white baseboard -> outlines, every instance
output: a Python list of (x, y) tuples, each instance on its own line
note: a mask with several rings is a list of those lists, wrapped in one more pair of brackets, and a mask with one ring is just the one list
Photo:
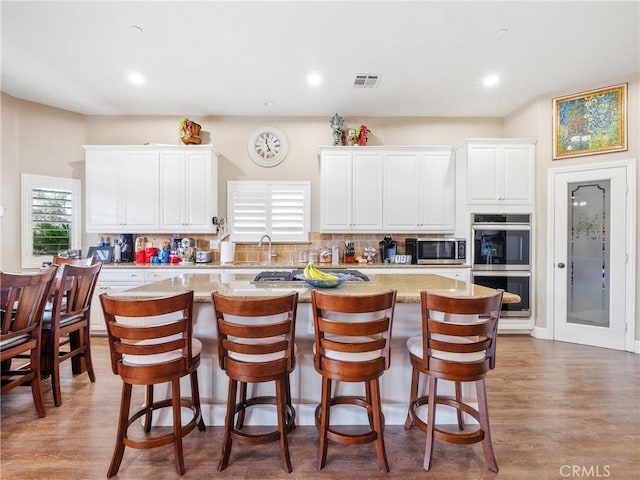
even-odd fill
[(531, 333), (531, 336), (535, 338), (551, 340), (553, 339), (553, 336), (551, 330), (545, 327), (546, 328), (538, 327), (534, 327)]

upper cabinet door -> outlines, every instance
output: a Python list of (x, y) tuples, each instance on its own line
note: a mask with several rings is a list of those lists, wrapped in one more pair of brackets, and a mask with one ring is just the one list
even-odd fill
[(212, 217), (217, 215), (217, 157), (206, 151), (187, 151), (164, 151), (160, 153), (161, 218), (160, 231), (167, 231), (185, 233), (204, 232), (208, 233), (213, 231)]
[(158, 201), (159, 189), (158, 153), (151, 151), (88, 151), (86, 157), (86, 228), (87, 232), (140, 232), (157, 231), (159, 223)]
[(358, 231), (379, 232), (383, 228), (382, 215), (383, 198), (381, 194), (383, 186), (382, 152), (364, 152), (355, 151), (353, 155), (353, 213), (352, 217), (353, 223), (353, 229)]
[(363, 151), (357, 152), (352, 149), (326, 151), (321, 153), (321, 232), (345, 232), (358, 231), (379, 232), (382, 228), (382, 152), (366, 151), (363, 147)]
[(430, 232), (447, 233), (455, 230), (456, 212), (455, 181), (455, 164), (452, 150), (444, 150), (405, 152), (389, 152), (385, 154), (384, 165), (384, 232)]
[(531, 141), (520, 143), (485, 143), (479, 144), (469, 143), (466, 154), (467, 160), (467, 200), (469, 204), (533, 205), (534, 197), (534, 172), (535, 144)]
[(321, 222), (321, 232), (340, 232), (353, 230), (353, 215), (352, 194), (353, 190), (352, 159), (352, 152), (331, 152), (321, 152), (320, 166), (321, 184), (321, 204), (320, 208)]

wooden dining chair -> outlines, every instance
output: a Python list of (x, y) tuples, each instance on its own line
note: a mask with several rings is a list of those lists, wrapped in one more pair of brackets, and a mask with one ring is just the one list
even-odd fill
[[(322, 376), (322, 389), (320, 405), (316, 408), (315, 419), (320, 436), (317, 463), (318, 471), (325, 466), (329, 440), (346, 445), (362, 444), (374, 442), (380, 469), (388, 473), (389, 466), (384, 443), (384, 418), (381, 405), (379, 379), (390, 364), (391, 333), (395, 304), (396, 291), (392, 290), (381, 294), (356, 296), (327, 294), (313, 289), (311, 293), (314, 321), (315, 340), (314, 349), (314, 363), (316, 371)], [(370, 429), (363, 433), (348, 433), (330, 425), (331, 407), (336, 405), (355, 405), (366, 409)], [(332, 396), (332, 384), (334, 382), (364, 382), (365, 396)]]
[(74, 259), (66, 257), (62, 257), (54, 255), (52, 260), (52, 264), (59, 265), (69, 264), (73, 265), (88, 266), (94, 265), (100, 261), (102, 261), (96, 255), (83, 259)]
[[(223, 471), (228, 465), (233, 442), (254, 445), (279, 441), (282, 467), (287, 473), (292, 471), (287, 435), (295, 426), (295, 410), (292, 404), (289, 377), (295, 366), (295, 327), (298, 297), (297, 293), (276, 297), (247, 298), (225, 296), (213, 291), (212, 296), (217, 329), (219, 365), (229, 377), (226, 417), (222, 452), (217, 471)], [(251, 433), (243, 426), (247, 408), (258, 405), (276, 405), (278, 429), (266, 433)], [(262, 396), (247, 398), (247, 384), (256, 384), (275, 381), (275, 396)]]
[[(34, 403), (39, 417), (46, 417), (46, 409), (43, 400), (41, 381), (41, 328), (44, 308), (56, 274), (57, 265), (44, 271), (34, 274), (16, 274), (0, 272), (0, 342), (1, 390), (2, 394), (20, 385), (30, 384)], [(13, 365), (15, 361), (22, 362), (19, 366)]]
[[(478, 298), (466, 298), (445, 296), (425, 291), (421, 291), (422, 335), (409, 338), (407, 342), (412, 369), (409, 406), (405, 429), (415, 425), (427, 434), (423, 467), (427, 472), (430, 468), (435, 439), (458, 444), (469, 444), (482, 442), (483, 451), (489, 470), (497, 472), (498, 468), (492, 444), (485, 384), (486, 373), (495, 367), (496, 337), (503, 293), (500, 289), (495, 295)], [(438, 426), (437, 405), (444, 405), (456, 409), (457, 429), (445, 429), (443, 425)], [(466, 381), (475, 384), (477, 399), (477, 409), (462, 397), (462, 386)], [(446, 380), (454, 383), (454, 396), (438, 395), (437, 389), (439, 380)], [(428, 395), (418, 396), (420, 373), (428, 377)], [(479, 426), (465, 424), (464, 413), (477, 421)], [(426, 420), (420, 417), (419, 408), (427, 404)], [(455, 315), (456, 323), (446, 320), (447, 315)], [(468, 323), (463, 323), (462, 316), (472, 316)]]
[[(201, 342), (192, 336), (193, 324), (193, 290), (172, 296), (148, 299), (120, 299), (101, 293), (100, 299), (106, 321), (112, 370), (114, 374), (119, 375), (123, 382), (116, 444), (107, 476), (111, 477), (117, 474), (123, 458), (125, 446), (140, 449), (149, 449), (173, 443), (176, 472), (181, 475), (185, 473), (182, 439), (196, 427), (201, 431), (207, 429), (202, 418), (197, 374), (202, 348)], [(154, 411), (168, 407), (172, 409), (172, 432), (152, 434), (152, 416)], [(132, 394), (133, 385), (146, 386), (146, 400), (144, 406), (130, 414)], [(170, 398), (159, 400), (154, 400), (154, 385), (171, 382)], [(191, 398), (181, 398), (180, 379), (189, 375), (191, 387)], [(131, 438), (128, 433), (132, 424), (138, 424), (147, 434), (140, 439)], [(183, 425), (181, 408), (191, 409), (191, 417)], [(159, 323), (146, 325), (154, 317), (159, 317)], [(137, 420), (145, 416), (142, 426)]]
[(73, 374), (80, 374), (85, 369), (91, 382), (95, 382), (95, 375), (93, 367), (91, 352), (90, 321), (90, 308), (97, 280), (103, 263), (99, 261), (91, 266), (83, 266), (72, 264), (62, 264), (56, 283), (53, 303), (51, 311), (45, 311), (42, 325), (43, 347), (43, 375), (50, 375), (55, 406), (61, 406), (62, 398), (60, 383), (60, 363), (71, 359)]

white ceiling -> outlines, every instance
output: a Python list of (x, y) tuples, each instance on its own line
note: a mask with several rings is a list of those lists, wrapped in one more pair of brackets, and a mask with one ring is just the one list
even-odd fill
[[(487, 2), (399, 2), (393, 1), (321, 2), (299, 1), (279, 2), (211, 1), (189, 2), (143, 1), (30, 2), (2, 0), (2, 91), (16, 97), (85, 114), (213, 115), (302, 115), (421, 116), (503, 116), (543, 94), (591, 86), (607, 86), (611, 79), (625, 78), (640, 71), (640, 1)], [(352, 87), (355, 74), (381, 74), (379, 86), (373, 90)], [(499, 86), (486, 90), (480, 82), (487, 73), (497, 73), (503, 78)], [(132, 69), (145, 75), (146, 83), (135, 88), (125, 78)], [(320, 87), (310, 88), (304, 79), (310, 71), (318, 71), (324, 79)], [(499, 29), (509, 29), (505, 36), (495, 35)]]

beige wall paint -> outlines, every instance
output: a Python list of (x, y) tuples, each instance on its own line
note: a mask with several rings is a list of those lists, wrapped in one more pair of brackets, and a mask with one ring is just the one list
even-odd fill
[(20, 271), (21, 221), (21, 199), (20, 190), (22, 173), (64, 177), (84, 180), (84, 154), (79, 146), (86, 142), (85, 131), (85, 119), (83, 115), (59, 109), (17, 99), (2, 93), (1, 100), (2, 136), (0, 174), (0, 204), (6, 207), (6, 213), (0, 221), (0, 269), (10, 271)]
[[(640, 159), (640, 75), (631, 78), (614, 79), (606, 84), (594, 85), (585, 85), (566, 91), (558, 91), (536, 99), (505, 118), (505, 137), (529, 137), (538, 138), (536, 149), (536, 213), (535, 284), (536, 326), (542, 329), (551, 328), (546, 317), (547, 307), (547, 283), (548, 267), (552, 259), (548, 258), (547, 239), (549, 220), (547, 216), (548, 202), (548, 177), (550, 168), (584, 165), (620, 160)], [(559, 97), (621, 83), (628, 83), (627, 100), (628, 113), (627, 117), (628, 151), (587, 156), (552, 161), (553, 99)], [(636, 293), (636, 313), (635, 338), (640, 340), (640, 293)], [(636, 273), (640, 275), (640, 235), (636, 235)], [(636, 167), (636, 189), (640, 188), (640, 165)], [(636, 196), (636, 212), (640, 215), (640, 194)]]

